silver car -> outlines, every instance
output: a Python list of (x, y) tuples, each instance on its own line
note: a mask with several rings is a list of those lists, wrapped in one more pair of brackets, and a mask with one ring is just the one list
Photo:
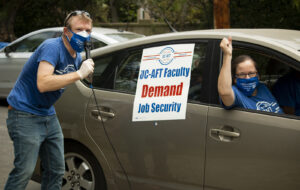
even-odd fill
[[(300, 189), (300, 116), (281, 114), (238, 108), (231, 110), (224, 110), (220, 104), (217, 89), (217, 80), (222, 60), (222, 52), (219, 45), (223, 37), (232, 36), (233, 40), (234, 56), (245, 54), (251, 55), (258, 64), (260, 80), (271, 89), (277, 79), (287, 73), (292, 68), (300, 71), (300, 31), (272, 29), (229, 29), (225, 30), (210, 30), (183, 32), (146, 37), (91, 51), (95, 64), (95, 70), (92, 86), (86, 81), (79, 81), (67, 87), (66, 91), (55, 106), (63, 131), (65, 139), (65, 158), (66, 168), (62, 189), (107, 190), (197, 190), (222, 190), (226, 189), (241, 190), (296, 190)], [(185, 119), (141, 121), (137, 122), (132, 122), (133, 107), (139, 74), (139, 69), (143, 51), (148, 48), (177, 45), (175, 44), (194, 44), (191, 75)], [(43, 170), (38, 162), (33, 178), (38, 181)]]
[[(50, 28), (38, 30), (25, 35), (19, 38), (0, 50), (0, 98), (6, 98), (13, 87), (20, 72), (23, 66), (34, 51), (45, 39), (57, 37), (62, 35), (63, 27), (56, 27), (54, 28)], [(93, 31), (91, 35), (91, 39), (93, 46), (92, 48), (94, 49), (105, 46), (109, 44), (113, 44), (132, 39), (141, 37), (145, 36), (139, 34), (130, 32), (122, 31), (115, 29), (102, 28), (98, 27), (93, 27)]]

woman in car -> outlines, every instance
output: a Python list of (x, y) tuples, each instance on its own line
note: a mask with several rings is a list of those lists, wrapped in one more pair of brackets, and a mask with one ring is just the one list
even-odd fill
[(241, 55), (235, 58), (233, 62), (232, 68), (231, 69), (232, 51), (232, 40), (230, 36), (229, 38), (225, 38), (221, 41), (220, 46), (223, 52), (223, 64), (219, 75), (218, 82), (218, 90), (221, 100), (222, 104), (225, 109), (230, 109), (234, 107), (239, 107), (248, 109), (264, 111), (278, 113), (283, 113), (278, 104), (276, 100), (271, 93), (267, 87), (263, 84), (259, 82), (259, 77), (258, 72), (255, 61), (249, 56), (245, 55)]

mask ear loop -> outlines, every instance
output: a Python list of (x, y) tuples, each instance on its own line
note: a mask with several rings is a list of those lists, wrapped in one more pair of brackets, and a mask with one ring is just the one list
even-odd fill
[[(65, 34), (62, 34), (67, 38), (68, 42), (70, 42), (70, 38)], [(72, 33), (72, 31), (68, 28), (66, 29)]]
[(67, 40), (70, 42), (70, 40), (68, 36), (66, 35)]

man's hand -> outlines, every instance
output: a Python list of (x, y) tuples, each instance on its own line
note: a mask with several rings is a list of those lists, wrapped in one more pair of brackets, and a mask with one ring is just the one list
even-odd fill
[(223, 38), (220, 44), (221, 49), (223, 50), (224, 54), (228, 55), (232, 55), (232, 38), (230, 37), (226, 38)]
[(86, 78), (89, 75), (93, 73), (94, 69), (94, 63), (92, 59), (89, 59), (85, 60), (82, 64), (80, 68), (77, 72), (77, 73), (80, 77), (82, 79)]

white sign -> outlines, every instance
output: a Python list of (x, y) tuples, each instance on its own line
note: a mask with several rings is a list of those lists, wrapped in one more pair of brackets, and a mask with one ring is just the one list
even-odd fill
[(174, 120), (185, 119), (188, 94), (190, 82), (192, 60), (193, 58), (194, 44), (179, 44), (175, 45), (170, 45), (144, 49), (141, 62), (134, 103), (132, 121), (141, 121)]

